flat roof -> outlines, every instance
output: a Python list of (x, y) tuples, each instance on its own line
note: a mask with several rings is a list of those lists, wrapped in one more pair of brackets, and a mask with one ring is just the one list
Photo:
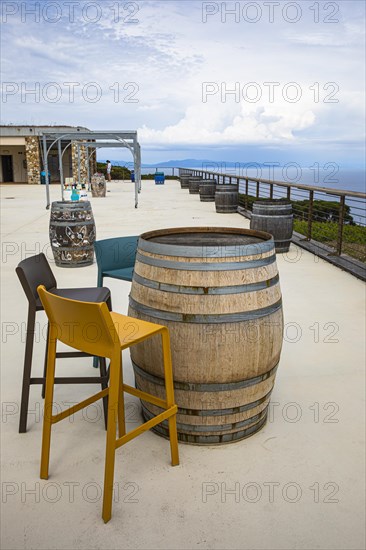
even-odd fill
[[(112, 549), (123, 548), (242, 549), (364, 549), (364, 490), (365, 284), (351, 275), (291, 243), (290, 253), (277, 256), (285, 320), (285, 336), (267, 423), (259, 433), (236, 443), (208, 447), (179, 444), (181, 466), (170, 467), (169, 442), (150, 431), (116, 452), (113, 518), (106, 527), (101, 518), (101, 509), (106, 435), (100, 401), (53, 428), (49, 481), (39, 479), (40, 448), (42, 435), (43, 404), (40, 385), (31, 387), (27, 433), (18, 435), (19, 407), (23, 369), (27, 301), (14, 271), (19, 260), (42, 251), (47, 255), (60, 288), (97, 285), (97, 264), (73, 270), (55, 267), (49, 243), (49, 212), (44, 209), (44, 185), (0, 185), (1, 198), (3, 250), (1, 304), (3, 327), (1, 386), (3, 409), (2, 436), (2, 478), (3, 482), (2, 541), (3, 548)], [(91, 198), (98, 239), (132, 235), (166, 227), (222, 226), (249, 228), (249, 221), (238, 214), (216, 214), (214, 203), (200, 202), (200, 197), (180, 188), (179, 182), (166, 179), (165, 186), (143, 179), (139, 209), (130, 209), (134, 185), (129, 180), (108, 182), (106, 198)], [(56, 385), (54, 401), (57, 413), (100, 389), (97, 385)], [(42, 375), (47, 327), (44, 312), (38, 312), (32, 376)], [(97, 376), (91, 358), (57, 361), (57, 376)], [(131, 282), (105, 278), (104, 285), (111, 289), (114, 311), (127, 314)], [(139, 399), (126, 394), (126, 418), (128, 432), (141, 423)], [(129, 351), (123, 353), (124, 382), (133, 386), (134, 378)], [(50, 185), (51, 200), (60, 200), (60, 186)], [(249, 330), (246, 338), (255, 338), (256, 331)]]
[(56, 132), (63, 131), (72, 133), (81, 131), (86, 132), (90, 131), (88, 128), (79, 126), (59, 125), (0, 125), (0, 135), (4, 137), (21, 136), (40, 135), (45, 132), (49, 132), (56, 131)]

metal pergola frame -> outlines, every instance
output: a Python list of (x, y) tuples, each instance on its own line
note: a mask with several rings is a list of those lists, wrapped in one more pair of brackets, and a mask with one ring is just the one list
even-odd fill
[[(80, 131), (78, 130), (68, 133), (62, 130), (55, 130), (41, 133), (43, 148), (43, 161), (45, 173), (46, 193), (46, 198), (47, 202), (46, 209), (50, 208), (49, 178), (48, 173), (48, 156), (53, 146), (57, 143), (58, 151), (61, 191), (62, 200), (63, 198), (64, 182), (62, 160), (63, 155), (74, 140), (78, 147), (78, 163), (79, 181), (80, 179), (80, 147), (83, 146), (87, 148), (87, 156), (88, 176), (90, 175), (89, 161), (90, 159), (88, 151), (89, 148), (96, 150), (100, 148), (126, 148), (130, 150), (133, 157), (135, 177), (135, 208), (138, 208), (138, 195), (141, 190), (141, 149), (137, 139), (137, 131)], [(70, 141), (62, 151), (62, 140)], [(52, 142), (47, 148), (47, 140)], [(93, 140), (92, 142), (84, 140)]]

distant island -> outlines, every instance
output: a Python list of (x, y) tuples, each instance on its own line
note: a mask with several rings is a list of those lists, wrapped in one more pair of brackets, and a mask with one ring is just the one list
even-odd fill
[[(210, 167), (220, 167), (218, 166), (235, 168), (240, 167), (250, 166), (257, 167), (265, 167), (269, 164), (265, 164), (256, 162), (243, 162), (221, 161), (208, 160), (192, 159), (184, 159), (182, 160), (174, 160), (164, 161), (157, 163), (149, 164), (151, 163), (142, 163), (142, 168), (157, 168), (162, 167), (171, 168), (175, 167), (190, 168), (198, 168), (205, 169), (206, 166)], [(128, 166), (132, 165), (132, 162), (127, 162), (119, 160), (112, 160), (111, 163), (118, 166)]]

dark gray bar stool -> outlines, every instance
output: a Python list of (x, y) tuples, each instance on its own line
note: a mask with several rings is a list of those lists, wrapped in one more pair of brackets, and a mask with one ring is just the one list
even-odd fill
[[(56, 280), (45, 255), (41, 253), (21, 261), (16, 268), (16, 272), (28, 300), (28, 314), (23, 377), (20, 414), (19, 433), (26, 433), (30, 386), (36, 384), (42, 384), (42, 396), (44, 398), (48, 343), (46, 349), (43, 377), (31, 377), (36, 312), (44, 309), (38, 295), (37, 289), (39, 285), (44, 285), (47, 290), (59, 296), (75, 300), (91, 302), (105, 302), (110, 310), (112, 309), (111, 298), (109, 289), (104, 287), (58, 289)], [(81, 384), (100, 383), (103, 390), (108, 387), (108, 375), (105, 358), (100, 358), (99, 362), (100, 370), (100, 377), (67, 377), (55, 378), (55, 383), (64, 384)], [(57, 352), (56, 358), (67, 358), (86, 357), (91, 355), (86, 353), (73, 351), (71, 352)], [(106, 420), (108, 401), (107, 396), (103, 401), (104, 415)]]

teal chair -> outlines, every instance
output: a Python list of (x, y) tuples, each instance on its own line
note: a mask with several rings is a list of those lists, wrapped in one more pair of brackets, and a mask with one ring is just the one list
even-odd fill
[(132, 281), (133, 272), (139, 236), (131, 236), (129, 237), (120, 237), (96, 241), (94, 245), (98, 269), (98, 275), (97, 286), (102, 288), (104, 277), (108, 277), (128, 281)]
[[(127, 281), (132, 281), (134, 266), (139, 236), (131, 236), (129, 237), (120, 237), (102, 240), (94, 242), (94, 246), (98, 270), (97, 286), (102, 288), (104, 277), (112, 278)], [(98, 366), (98, 358), (94, 358), (93, 365), (96, 369)]]

